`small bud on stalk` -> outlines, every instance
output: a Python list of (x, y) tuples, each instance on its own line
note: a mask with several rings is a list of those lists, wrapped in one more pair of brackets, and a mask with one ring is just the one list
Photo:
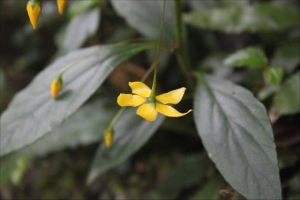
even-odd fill
[(62, 87), (63, 83), (62, 80), (62, 74), (59, 74), (56, 78), (52, 80), (51, 85), (51, 95), (54, 100), (57, 96)]
[(58, 10), (60, 14), (61, 16), (64, 12), (68, 4), (69, 0), (57, 0), (57, 1)]
[(41, 8), (40, 3), (36, 0), (29, 0), (27, 4), (26, 9), (27, 10), (30, 21), (33, 27), (33, 29), (37, 29), (36, 28), (38, 21), (41, 10)]

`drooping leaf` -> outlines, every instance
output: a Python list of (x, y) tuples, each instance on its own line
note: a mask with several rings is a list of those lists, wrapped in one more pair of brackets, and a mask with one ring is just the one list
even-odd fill
[(279, 90), (280, 86), (276, 85), (267, 85), (261, 89), (260, 90), (257, 94), (257, 98), (260, 100), (263, 100), (267, 98), (274, 93)]
[(300, 21), (299, 18), (299, 9), (295, 7), (280, 5), (270, 4), (264, 3), (266, 4), (260, 4), (253, 6), (227, 6), (222, 8), (206, 10), (201, 12), (192, 12), (185, 14), (184, 19), (185, 22), (193, 26), (200, 28), (221, 31), (229, 33), (238, 33), (246, 31), (248, 32), (271, 31), (279, 30), (287, 28), (293, 26), (298, 26)]
[(0, 179), (0, 186), (6, 184), (9, 180), (11, 175), (17, 167), (18, 170), (17, 162), (19, 159), (23, 159), (29, 160), (34, 157), (41, 156), (68, 148), (73, 148), (79, 145), (86, 145), (100, 141), (103, 137), (103, 133), (106, 128), (117, 111), (118, 107), (114, 98), (107, 97), (107, 94), (104, 93), (102, 97), (96, 99), (84, 105), (64, 122), (60, 125), (55, 127), (51, 132), (28, 146), (12, 153), (1, 158)]
[(281, 44), (276, 51), (274, 56), (271, 60), (271, 65), (277, 67), (281, 67), (288, 72), (291, 72), (296, 68), (300, 61), (300, 38), (299, 36), (291, 39), (289, 39)]
[(285, 82), (276, 94), (275, 94), (271, 108), (271, 112), (281, 115), (288, 114), (292, 114), (296, 113), (300, 111), (300, 73), (298, 72), (287, 80)]
[[(112, 5), (119, 15), (125, 18), (128, 24), (142, 34), (150, 38), (155, 39), (159, 38), (161, 18), (162, 16), (163, 1), (143, 1), (121, 0), (123, 1), (115, 0), (111, 0)], [(166, 1), (165, 16), (163, 33), (162, 38), (165, 41), (172, 41), (175, 37), (175, 32), (174, 34), (175, 26), (174, 21), (175, 17), (173, 13), (174, 5), (173, 1)]]
[(113, 143), (111, 147), (107, 148), (104, 143), (100, 145), (95, 155), (87, 180), (88, 184), (92, 183), (98, 176), (110, 169), (118, 165), (123, 162), (127, 159), (134, 153), (141, 148), (144, 143), (146, 143), (155, 132), (161, 124), (165, 117), (159, 114), (155, 122), (149, 122), (140, 117), (136, 115), (136, 111), (132, 108), (127, 108), (115, 124), (114, 129), (115, 133)]
[(280, 185), (278, 164), (272, 130), (266, 110), (262, 104), (247, 90), (230, 82), (208, 75), (197, 74), (197, 82), (196, 93), (194, 103), (194, 118), (198, 132), (210, 157), (227, 182), (236, 190), (248, 199), (281, 199), (281, 189)]
[(269, 84), (278, 85), (281, 83), (283, 76), (283, 69), (281, 68), (275, 68), (271, 67), (273, 68), (268, 68), (265, 70), (264, 70), (263, 74), (265, 82)]
[(242, 50), (240, 50), (228, 56), (224, 61), (224, 65), (229, 66), (243, 66), (251, 68), (262, 68), (266, 66), (268, 61), (263, 51), (259, 48), (254, 47), (250, 47)]
[[(30, 144), (52, 130), (57, 125), (73, 113), (90, 97), (103, 82), (110, 73), (121, 63), (129, 58), (146, 49), (156, 47), (156, 43), (149, 42), (145, 43), (130, 44), (126, 43), (111, 45), (91, 47), (73, 52), (56, 60), (44, 70), (32, 81), (30, 85), (16, 95), (8, 108), (1, 117), (1, 156)], [(50, 95), (50, 83), (64, 67), (71, 64), (75, 65), (63, 74), (64, 87), (57, 99), (53, 100)]]
[(89, 36), (92, 36), (97, 30), (99, 26), (100, 22), (100, 9), (98, 8), (94, 8), (93, 10), (89, 10), (85, 12), (81, 13), (72, 19), (70, 23), (68, 25), (65, 32), (63, 43), (61, 48), (64, 53), (67, 53), (71, 51), (79, 48)]
[[(180, 162), (171, 169), (165, 177), (165, 178), (157, 183), (157, 188), (150, 192), (146, 195), (146, 199), (176, 199), (182, 190), (200, 182), (205, 178), (208, 173), (207, 167), (210, 162), (206, 155), (188, 155)], [(213, 170), (215, 168), (210, 168)]]

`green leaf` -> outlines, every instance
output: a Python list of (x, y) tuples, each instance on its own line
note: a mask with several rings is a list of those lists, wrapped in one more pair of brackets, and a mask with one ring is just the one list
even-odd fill
[(164, 179), (157, 183), (157, 187), (155, 190), (151, 191), (146, 195), (146, 199), (176, 199), (180, 193), (184, 188), (190, 187), (195, 184), (199, 183), (203, 179), (204, 179), (207, 174), (207, 165), (210, 161), (208, 159), (206, 155), (188, 155), (180, 162), (176, 165), (170, 171), (165, 177)]
[(290, 39), (289, 39), (281, 44), (276, 51), (274, 56), (271, 60), (271, 62), (270, 62), (272, 66), (277, 66), (281, 67), (288, 72), (291, 72), (296, 68), (300, 61), (300, 38), (298, 35), (298, 37)]
[(298, 72), (287, 80), (282, 86), (279, 91), (275, 94), (271, 108), (271, 112), (274, 113), (281, 115), (288, 114), (292, 114), (296, 113), (300, 111), (300, 73)]
[(267, 85), (261, 89), (260, 90), (257, 94), (257, 98), (262, 101), (263, 100), (267, 98), (277, 91), (279, 90), (279, 86), (277, 85)]
[(100, 175), (110, 169), (120, 164), (128, 158), (134, 153), (141, 148), (144, 143), (146, 143), (155, 132), (161, 124), (165, 117), (159, 114), (155, 122), (149, 122), (142, 118), (137, 115), (135, 109), (131, 108), (127, 108), (121, 116), (116, 123), (114, 127), (114, 138), (112, 146), (108, 149), (103, 142), (101, 145), (100, 145), (96, 153), (87, 179), (87, 183), (90, 184)]
[(71, 3), (68, 9), (67, 8), (67, 13), (70, 18), (72, 18), (77, 15), (88, 10), (92, 7), (98, 4), (100, 2), (97, 0), (90, 0), (88, 1), (73, 1), (72, 4)]
[(281, 83), (283, 76), (283, 69), (281, 68), (266, 68), (268, 69), (264, 70), (263, 74), (265, 82), (269, 84), (278, 85)]
[(95, 8), (92, 10), (81, 13), (71, 20), (71, 21), (68, 25), (65, 32), (63, 43), (61, 48), (64, 53), (67, 53), (71, 51), (79, 48), (85, 41), (88, 37), (94, 35), (97, 30), (100, 23), (100, 10), (99, 8)]
[(225, 179), (233, 188), (244, 196), (249, 199), (281, 199), (281, 189), (280, 185), (278, 164), (272, 130), (268, 116), (265, 107), (247, 90), (230, 82), (208, 75), (197, 74), (198, 84), (197, 82), (196, 93), (194, 103), (194, 117), (197, 129), (210, 158), (212, 159)]
[(221, 199), (220, 194), (220, 190), (227, 186), (227, 184), (225, 180), (218, 174), (217, 174), (210, 179), (207, 182), (199, 191), (190, 198), (190, 200), (215, 200)]
[(202, 12), (191, 12), (184, 15), (184, 21), (189, 24), (196, 27), (206, 29), (221, 31), (229, 33), (240, 33), (246, 31), (251, 32), (268, 31), (272, 31), (284, 29), (293, 26), (298, 26), (300, 21), (299, 20), (299, 9), (295, 7), (281, 5), (269, 4), (265, 3), (252, 6), (228, 6), (223, 8), (206, 10)]
[[(121, 63), (140, 52), (146, 49), (156, 47), (157, 43), (148, 42), (133, 44), (125, 43), (113, 45), (108, 45), (92, 47), (76, 51), (69, 54), (58, 59), (51, 64), (44, 70), (32, 81), (30, 85), (16, 95), (7, 109), (1, 117), (1, 156), (30, 144), (52, 130), (55, 126), (59, 124), (77, 110), (96, 90), (113, 70)], [(54, 101), (50, 95), (50, 83), (64, 67), (72, 63), (75, 65), (72, 68), (65, 72), (63, 76), (64, 86), (58, 98)]]
[(250, 47), (242, 50), (240, 50), (228, 56), (224, 61), (224, 65), (229, 66), (243, 66), (251, 68), (262, 68), (266, 66), (268, 62), (267, 58), (265, 56), (263, 51), (259, 48), (254, 47)]
[[(161, 20), (163, 4), (163, 1), (143, 1), (121, 0), (123, 1), (115, 0), (111, 0), (112, 5), (118, 14), (124, 18), (128, 24), (142, 34), (149, 38), (156, 39), (159, 37)], [(164, 27), (162, 37), (163, 41), (173, 41), (175, 37), (174, 33), (175, 27), (174, 21), (175, 17), (173, 13), (174, 5), (173, 1), (166, 1), (165, 14)]]
[(55, 127), (53, 131), (31, 144), (21, 149), (1, 158), (0, 179), (0, 184), (3, 185), (7, 183), (16, 166), (17, 168), (16, 161), (19, 159), (25, 159), (29, 160), (34, 157), (41, 156), (68, 148), (74, 148), (80, 145), (85, 145), (97, 142), (103, 138), (103, 133), (106, 128), (117, 111), (118, 107), (116, 104), (116, 99), (109, 97), (104, 92), (101, 97), (94, 100), (84, 105), (64, 122), (60, 125)]

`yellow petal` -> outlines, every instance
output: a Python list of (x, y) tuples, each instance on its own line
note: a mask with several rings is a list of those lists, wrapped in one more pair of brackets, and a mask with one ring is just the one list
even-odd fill
[(129, 86), (131, 87), (133, 95), (134, 94), (136, 94), (143, 97), (149, 97), (151, 92), (151, 90), (148, 86), (141, 82), (129, 82)]
[(155, 120), (157, 116), (157, 112), (153, 106), (151, 104), (147, 103), (142, 105), (137, 109), (136, 114), (140, 116), (149, 121), (153, 121)]
[(135, 107), (143, 103), (144, 101), (145, 103), (145, 99), (144, 98), (137, 95), (126, 94), (122, 94), (122, 92), (118, 97), (117, 99), (117, 103), (122, 107), (126, 106), (130, 106)]
[(54, 100), (57, 96), (62, 87), (62, 79), (60, 78), (55, 78), (57, 79), (53, 79), (51, 83), (51, 95)]
[(156, 110), (162, 114), (169, 117), (180, 117), (185, 115), (192, 111), (193, 110), (190, 110), (185, 113), (181, 113), (177, 111), (177, 110), (170, 106), (161, 104), (159, 103), (157, 103), (156, 106)]
[(183, 96), (186, 89), (187, 88), (182, 87), (182, 88), (170, 91), (171, 92), (166, 93), (156, 96), (156, 100), (157, 100), (162, 103), (165, 104), (176, 104), (180, 102)]
[(28, 1), (26, 8), (30, 21), (33, 27), (33, 29), (36, 29), (37, 24), (41, 10), (41, 8), (39, 4), (37, 3), (33, 4), (33, 5), (29, 2)]
[(68, 4), (68, 1), (70, 0), (57, 0), (57, 1), (58, 10), (60, 14), (61, 16), (64, 12)]

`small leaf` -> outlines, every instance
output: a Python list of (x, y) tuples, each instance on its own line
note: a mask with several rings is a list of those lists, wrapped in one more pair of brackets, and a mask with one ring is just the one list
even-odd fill
[(201, 28), (225, 32), (230, 33), (240, 33), (246, 31), (251, 32), (268, 31), (272, 31), (284, 29), (293, 26), (299, 26), (299, 9), (295, 7), (279, 5), (271, 4), (264, 3), (253, 6), (228, 6), (223, 8), (206, 10), (202, 12), (192, 12), (184, 15), (184, 21), (189, 24), (196, 27)]
[(279, 86), (277, 85), (267, 85), (264, 87), (258, 92), (257, 97), (258, 99), (262, 101), (263, 100), (267, 98), (277, 91), (279, 90)]
[[(111, 0), (112, 5), (117, 12), (120, 16), (124, 17), (128, 24), (142, 34), (150, 38), (155, 39), (159, 37), (162, 12), (163, 5), (163, 1), (141, 1), (123, 0), (121, 1), (117, 0)], [(164, 27), (162, 37), (163, 41), (172, 41), (175, 37), (174, 31), (175, 27), (174, 20), (175, 18), (173, 10), (174, 9), (174, 5), (173, 1), (166, 1)]]
[(60, 125), (54, 128), (54, 130), (40, 139), (25, 147), (1, 158), (0, 179), (0, 186), (1, 186), (9, 182), (9, 178), (16, 166), (15, 161), (21, 158), (29, 160), (34, 157), (41, 156), (68, 148), (74, 148), (80, 145), (85, 145), (97, 142), (103, 138), (103, 132), (107, 127), (113, 117), (119, 108), (115, 102), (115, 98), (107, 97), (109, 96), (103, 92), (102, 96), (84, 105), (64, 122)]
[(121, 116), (116, 123), (114, 127), (114, 139), (111, 147), (107, 148), (104, 143), (100, 145), (95, 155), (94, 160), (92, 165), (87, 179), (87, 183), (90, 184), (100, 175), (110, 169), (120, 164), (130, 157), (134, 153), (141, 148), (144, 143), (146, 143), (155, 132), (161, 124), (165, 118), (164, 116), (158, 115), (157, 119), (153, 122), (147, 121), (140, 117), (136, 115), (136, 111), (132, 108), (128, 108)]
[(300, 111), (300, 73), (298, 72), (287, 80), (282, 86), (279, 91), (275, 94), (271, 108), (271, 112), (274, 113), (281, 115), (288, 114), (292, 114), (296, 113)]
[(263, 74), (265, 82), (269, 84), (278, 85), (281, 83), (283, 76), (283, 69), (281, 68), (266, 68), (268, 69), (264, 70)]
[[(27, 87), (16, 95), (7, 109), (1, 116), (1, 147), (0, 155), (2, 156), (10, 152), (23, 147), (33, 142), (52, 130), (55, 126), (59, 124), (77, 110), (96, 90), (113, 70), (120, 64), (129, 58), (146, 49), (156, 47), (157, 43), (148, 42), (144, 43), (130, 44), (126, 43), (111, 45), (91, 47), (73, 52), (56, 60), (36, 77)], [(73, 67), (64, 73), (63, 78), (64, 86), (57, 99), (53, 100), (50, 95), (50, 82), (63, 68), (73, 62)]]
[(62, 49), (63, 52), (66, 53), (79, 48), (89, 36), (92, 36), (97, 30), (99, 26), (100, 22), (100, 9), (98, 8), (94, 8), (93, 10), (87, 11), (80, 14), (71, 20), (66, 29), (63, 42)]
[(254, 47), (250, 47), (242, 50), (240, 50), (228, 56), (224, 61), (224, 65), (229, 66), (243, 66), (251, 68), (262, 68), (266, 66), (268, 61), (264, 54), (264, 52), (259, 48)]
[(194, 117), (197, 129), (210, 158), (212, 159), (225, 179), (233, 188), (244, 196), (249, 199), (281, 199), (281, 189), (280, 185), (278, 164), (272, 130), (266, 110), (262, 104), (257, 100), (253, 96), (250, 92), (230, 82), (208, 75), (197, 74), (198, 81), (194, 103)]
[(280, 45), (276, 51), (274, 56), (271, 60), (271, 62), (270, 62), (272, 66), (279, 66), (281, 67), (288, 72), (294, 72), (292, 71), (296, 68), (300, 61), (300, 38), (298, 35), (298, 37), (286, 40)]

